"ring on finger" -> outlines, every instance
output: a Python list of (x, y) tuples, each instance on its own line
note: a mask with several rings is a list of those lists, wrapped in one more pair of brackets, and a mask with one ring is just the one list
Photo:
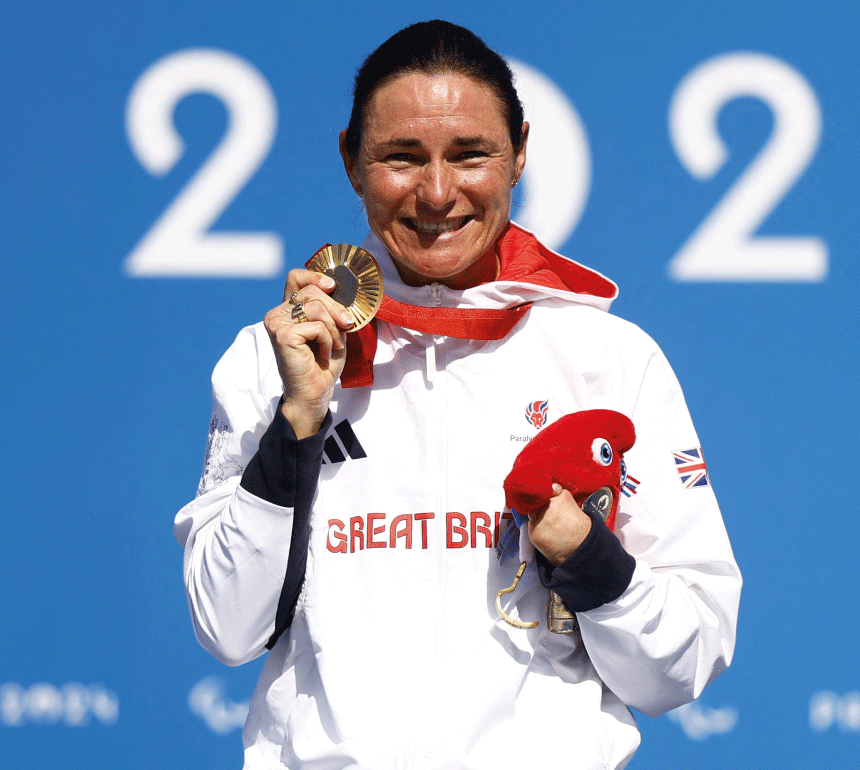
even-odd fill
[(296, 291), (293, 291), (288, 300), (289, 304), (293, 305), (300, 304), (302, 303), (297, 303), (296, 299), (297, 293), (298, 295), (298, 290), (294, 290)]
[(308, 321), (302, 302), (297, 302), (293, 308), (291, 312), (291, 316), (293, 320), (299, 323), (303, 323)]

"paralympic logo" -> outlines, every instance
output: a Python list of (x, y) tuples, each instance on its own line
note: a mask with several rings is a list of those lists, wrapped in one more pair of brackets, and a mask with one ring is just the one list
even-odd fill
[(196, 683), (189, 694), (188, 703), (191, 712), (202, 718), (213, 732), (224, 735), (243, 727), (249, 711), (249, 702), (238, 703), (225, 698), (225, 687), (221, 678), (213, 675), (205, 678)]
[(698, 702), (693, 702), (679, 707), (669, 712), (668, 717), (680, 725), (685, 734), (692, 740), (701, 741), (713, 735), (725, 734), (731, 732), (735, 727), (739, 718), (736, 709), (729, 707), (714, 709)]

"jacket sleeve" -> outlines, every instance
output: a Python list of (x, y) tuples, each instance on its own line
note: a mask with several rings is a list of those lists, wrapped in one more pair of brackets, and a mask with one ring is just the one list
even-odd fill
[(258, 326), (243, 330), (213, 372), (213, 411), (205, 462), (197, 497), (176, 514), (174, 534), (185, 549), (184, 566), (185, 587), (195, 633), (202, 646), (227, 665), (238, 665), (261, 655), (288, 623), (303, 580), (307, 548), (307, 526), (322, 459), (322, 444), (328, 421), (317, 435), (299, 441), (278, 408), (281, 387), (268, 339)]
[[(578, 614), (583, 640), (599, 676), (623, 702), (653, 717), (697, 698), (705, 686), (730, 664), (734, 648), (741, 579), (707, 473), (683, 479), (673, 453), (701, 449), (678, 383), (662, 353), (654, 345), (637, 388), (631, 388), (631, 416), (637, 432), (636, 445), (625, 455), (630, 474), (640, 483), (636, 494), (624, 500), (616, 529), (621, 546), (636, 560), (624, 568), (630, 580), (619, 597)], [(695, 486), (684, 482), (699, 478)]]

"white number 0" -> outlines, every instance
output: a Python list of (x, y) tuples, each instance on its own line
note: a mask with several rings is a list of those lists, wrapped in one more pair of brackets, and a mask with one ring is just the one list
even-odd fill
[(172, 170), (184, 153), (184, 145), (172, 122), (175, 108), (182, 98), (195, 93), (209, 93), (223, 102), (229, 114), (228, 128), (219, 145), (126, 259), (125, 270), (132, 276), (274, 277), (282, 270), (283, 242), (276, 233), (208, 232), (210, 228), (267, 157), (274, 140), (277, 121), (276, 101), (267, 80), (246, 61), (230, 53), (209, 49), (192, 49), (169, 55), (150, 66), (133, 86), (126, 108), (126, 129), (129, 142), (141, 165), (152, 174), (160, 177)]
[(524, 197), (524, 205), (517, 218), (524, 227), (539, 234), (543, 242), (552, 249), (560, 249), (566, 242), (578, 224), (588, 199), (591, 180), (591, 154), (588, 138), (580, 116), (563, 91), (543, 73), (521, 61), (508, 59), (515, 76), (517, 89), (524, 106), (526, 120), (530, 122), (530, 137), (527, 162), (523, 176), (527, 193)]
[(817, 149), (821, 131), (820, 109), (813, 90), (798, 72), (778, 59), (755, 53), (733, 53), (709, 60), (692, 71), (679, 85), (672, 99), (669, 118), (671, 138), (678, 156), (692, 175), (703, 180), (711, 179), (724, 164), (728, 153), (717, 131), (716, 121), (722, 108), (735, 97), (752, 96), (762, 100), (773, 112), (775, 126), (765, 147), (668, 265), (671, 276), (678, 281), (821, 281), (827, 276), (828, 260), (827, 244), (818, 238), (780, 237), (753, 237), (754, 232), (779, 203), (808, 166)]

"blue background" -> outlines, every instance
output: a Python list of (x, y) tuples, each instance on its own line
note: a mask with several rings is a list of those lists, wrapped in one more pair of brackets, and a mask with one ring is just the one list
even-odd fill
[[(2, 310), (3, 535), (0, 546), (0, 766), (25, 769), (107, 767), (218, 770), (241, 767), (241, 741), (228, 713), (249, 699), (261, 662), (227, 670), (194, 641), (182, 587), (181, 550), (171, 535), (173, 515), (195, 494), (209, 418), (211, 369), (242, 326), (258, 321), (279, 299), (286, 270), (305, 261), (323, 242), (361, 242), (366, 222), (341, 168), (336, 135), (347, 123), (352, 75), (366, 54), (396, 30), (416, 20), (441, 17), (469, 26), (498, 51), (540, 70), (575, 104), (588, 136), (592, 173), (585, 213), (560, 251), (616, 279), (622, 291), (613, 311), (641, 326), (661, 344), (683, 384), (745, 582), (735, 662), (691, 710), (653, 720), (639, 715), (644, 740), (633, 769), (855, 767), (860, 753), (858, 558), (860, 527), (853, 505), (857, 407), (858, 248), (860, 244), (860, 9), (850, 2), (741, 1), (424, 3), (420, 14), (388, 0), (374, 4), (131, 0), (122, 3), (7, 0), (0, 5), (0, 249), (3, 255)], [(178, 105), (174, 120), (188, 147), (174, 169), (160, 179), (146, 172), (129, 146), (123, 115), (132, 86), (149, 66), (173, 52), (201, 47), (230, 51), (254, 65), (275, 91), (279, 126), (270, 154), (214, 225), (216, 230), (276, 232), (285, 243), (283, 269), (266, 279), (131, 277), (124, 268), (126, 257), (220, 141), (228, 121), (224, 105), (210, 95), (191, 95)], [(673, 281), (666, 265), (764, 145), (774, 125), (771, 110), (760, 100), (739, 97), (720, 111), (718, 125), (731, 157), (711, 181), (698, 181), (680, 163), (669, 135), (667, 111), (678, 83), (702, 62), (737, 50), (766, 54), (789, 64), (812, 87), (822, 112), (822, 139), (808, 166), (758, 230), (761, 235), (816, 236), (828, 245), (828, 273), (822, 281)], [(120, 708), (75, 712), (63, 687), (77, 682)], [(189, 705), (189, 694), (202, 680), (216, 693), (208, 711)], [(706, 736), (692, 732), (696, 716)]]

